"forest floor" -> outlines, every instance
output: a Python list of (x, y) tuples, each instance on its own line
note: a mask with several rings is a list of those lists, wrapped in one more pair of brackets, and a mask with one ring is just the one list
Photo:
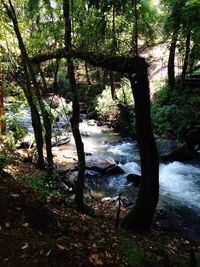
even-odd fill
[[(32, 164), (23, 162), (18, 159), (12, 165), (12, 176), (4, 171), (0, 176), (0, 266), (18, 267), (19, 266), (30, 267), (61, 266), (83, 266), (87, 267), (94, 266), (128, 266), (132, 267), (151, 266), (167, 266), (172, 267), (183, 266), (200, 266), (200, 243), (196, 241), (185, 238), (174, 232), (170, 232), (159, 227), (159, 219), (154, 224), (150, 232), (142, 233), (133, 233), (120, 227), (116, 230), (115, 226), (117, 207), (110, 204), (103, 203), (99, 200), (90, 200), (90, 211), (87, 215), (76, 212), (74, 208), (71, 198), (45, 198), (30, 187), (21, 182), (16, 178), (25, 173), (31, 176), (38, 171)], [(123, 208), (121, 212), (121, 218), (126, 214), (128, 210)]]

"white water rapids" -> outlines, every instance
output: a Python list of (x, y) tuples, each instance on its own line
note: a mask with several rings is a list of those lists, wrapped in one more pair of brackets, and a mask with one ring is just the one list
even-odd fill
[[(125, 174), (119, 175), (113, 175), (106, 177), (102, 177), (92, 178), (90, 188), (96, 186), (99, 190), (107, 192), (107, 196), (114, 196), (120, 192), (128, 196), (129, 199), (134, 202), (138, 190), (131, 184), (127, 184), (126, 176), (131, 173), (136, 174), (140, 174), (139, 156), (137, 144), (129, 139), (125, 141), (120, 141), (121, 139), (118, 135), (111, 130), (105, 127), (89, 126), (86, 120), (80, 124), (80, 131), (82, 132), (84, 145), (86, 153), (90, 153), (95, 156), (105, 157), (109, 157), (119, 162), (119, 166), (124, 170)], [(159, 203), (163, 206), (176, 211), (178, 215), (175, 220), (179, 220), (182, 217), (187, 217), (187, 222), (182, 225), (188, 225), (193, 224), (194, 233), (198, 233), (200, 239), (200, 236), (200, 185), (200, 165), (188, 163), (174, 162), (165, 164), (161, 162), (160, 167), (159, 177), (160, 185), (160, 197)], [(31, 131), (31, 122), (29, 110), (26, 107), (24, 114), (19, 119), (20, 125), (24, 125), (28, 131)], [(72, 137), (70, 143), (61, 147), (58, 147), (57, 153), (64, 153), (66, 156), (70, 145), (74, 148), (74, 141)], [(67, 122), (61, 119), (59, 122), (60, 129)]]

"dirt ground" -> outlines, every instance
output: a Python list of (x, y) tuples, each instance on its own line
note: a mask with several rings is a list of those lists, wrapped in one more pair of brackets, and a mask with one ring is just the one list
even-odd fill
[[(29, 187), (21, 183), (14, 179), (20, 173), (29, 172), (30, 175), (37, 171), (34, 166), (29, 163), (24, 163), (18, 161), (12, 166), (13, 171), (12, 176), (4, 172), (0, 176), (0, 266), (16, 267), (21, 266), (27, 267), (36, 266), (40, 267), (51, 266), (83, 266), (87, 267), (92, 266), (166, 266), (172, 267), (183, 266), (200, 266), (198, 259), (200, 252), (200, 243), (182, 237), (175, 233), (171, 233), (164, 231), (158, 227), (159, 221), (154, 225), (149, 233), (139, 233), (135, 234), (121, 228), (116, 230), (115, 225), (117, 207), (100, 201), (90, 202), (90, 211), (87, 215), (76, 212), (71, 199), (46, 199)], [(127, 209), (123, 208), (121, 212), (121, 218), (127, 213)], [(147, 258), (152, 260), (146, 262)]]

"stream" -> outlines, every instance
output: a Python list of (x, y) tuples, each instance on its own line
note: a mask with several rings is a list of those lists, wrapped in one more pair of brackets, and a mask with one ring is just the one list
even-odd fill
[[(167, 219), (171, 224), (171, 229), (176, 229), (182, 233), (193, 238), (200, 240), (200, 165), (192, 163), (184, 163), (175, 161), (175, 162), (166, 163), (161, 163), (159, 168), (160, 172), (160, 195), (158, 208), (166, 210), (167, 215)], [(127, 182), (126, 177), (128, 173), (140, 174), (139, 154), (137, 144), (129, 138), (122, 140), (119, 135), (107, 127), (103, 126), (99, 127), (95, 124), (92, 126), (88, 125), (87, 119), (80, 123), (80, 130), (83, 136), (82, 136), (86, 153), (90, 154), (95, 157), (102, 157), (114, 159), (123, 170), (126, 173), (119, 175), (87, 176), (86, 181), (88, 190), (98, 190), (105, 193), (103, 194), (110, 197), (115, 196), (121, 193), (127, 197), (130, 202), (134, 204), (137, 195), (138, 189), (131, 184)], [(64, 162), (71, 149), (71, 154), (75, 153), (75, 147), (73, 137), (71, 137), (71, 141), (67, 144), (54, 148), (53, 153), (60, 157)], [(19, 117), (19, 123), (25, 125), (30, 132), (31, 130), (30, 111), (26, 108), (24, 113), (25, 114)], [(58, 127), (60, 128), (67, 123), (61, 117)], [(168, 224), (167, 228), (170, 228), (170, 224)]]
[[(200, 240), (200, 164), (191, 163), (184, 163), (176, 161), (168, 163), (160, 163), (159, 171), (160, 183), (160, 194), (158, 208), (166, 210), (168, 223), (166, 227), (170, 230), (176, 229), (187, 236)], [(92, 190), (94, 189), (104, 192), (105, 196), (113, 197), (119, 194), (120, 192), (127, 197), (130, 202), (134, 203), (136, 199), (138, 188), (135, 188), (132, 183), (127, 183), (126, 176), (131, 173), (137, 174), (141, 174), (139, 159), (139, 153), (137, 143), (128, 138), (122, 141), (118, 135), (108, 128), (107, 129), (95, 126), (88, 126), (86, 121), (80, 124), (80, 131), (88, 133), (86, 138), (83, 135), (83, 140), (86, 152), (96, 156), (108, 157), (114, 159), (123, 170), (124, 170), (125, 174), (117, 175), (105, 175), (102, 177), (89, 177), (86, 179), (87, 187)]]

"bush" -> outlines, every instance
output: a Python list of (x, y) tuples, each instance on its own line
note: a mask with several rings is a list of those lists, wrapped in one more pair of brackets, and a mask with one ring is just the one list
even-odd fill
[(120, 88), (116, 89), (117, 98), (114, 102), (111, 96), (111, 90), (109, 86), (107, 86), (105, 90), (104, 89), (101, 95), (96, 98), (96, 109), (101, 120), (105, 121), (110, 123), (121, 131), (122, 130), (127, 133), (132, 130), (135, 126), (135, 117), (133, 103), (133, 98), (131, 88), (129, 83), (127, 79), (123, 79), (121, 83)]
[(195, 90), (188, 90), (181, 88), (178, 85), (174, 90), (170, 90), (166, 85), (161, 90), (155, 93), (152, 104), (152, 117), (155, 131), (160, 135), (166, 137), (166, 138), (170, 137), (174, 137), (179, 139), (183, 141), (188, 131), (198, 125), (200, 120), (200, 98), (198, 94)]

